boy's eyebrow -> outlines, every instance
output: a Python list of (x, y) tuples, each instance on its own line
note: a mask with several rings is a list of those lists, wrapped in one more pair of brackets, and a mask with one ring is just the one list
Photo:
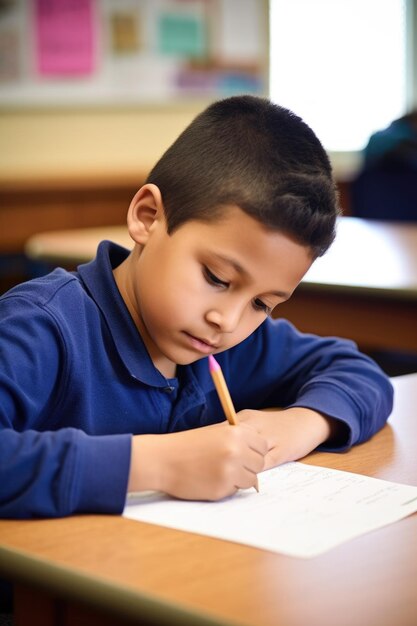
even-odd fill
[[(230, 265), (234, 268), (236, 272), (246, 277), (250, 278), (250, 275), (246, 269), (239, 263), (234, 259), (228, 257), (218, 253), (215, 253), (214, 256), (218, 259)], [(283, 291), (276, 290), (268, 292), (269, 294), (273, 295), (287, 299), (291, 296), (291, 294)]]

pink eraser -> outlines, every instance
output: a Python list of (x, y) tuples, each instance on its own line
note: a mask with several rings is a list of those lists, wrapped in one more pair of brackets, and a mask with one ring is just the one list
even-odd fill
[(213, 355), (210, 354), (208, 357), (209, 363), (209, 368), (211, 372), (217, 371), (221, 369), (220, 366), (216, 360)]

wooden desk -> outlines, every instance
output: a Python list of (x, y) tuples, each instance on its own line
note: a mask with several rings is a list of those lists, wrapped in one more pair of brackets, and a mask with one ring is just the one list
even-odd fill
[[(324, 257), (317, 259), (289, 302), (279, 306), (276, 315), (288, 318), (302, 331), (326, 335), (334, 335), (353, 339), (364, 349), (385, 349), (417, 351), (417, 224), (408, 225), (364, 220), (356, 218), (343, 217), (339, 219), (336, 241)], [(26, 252), (30, 258), (73, 267), (94, 257), (99, 240), (110, 239), (130, 248), (132, 244), (124, 226), (109, 227), (42, 233), (29, 238), (26, 247)]]
[[(250, 626), (414, 626), (417, 622), (417, 513), (410, 517), (348, 542), (318, 557), (305, 560), (280, 555), (240, 545), (142, 523), (115, 516), (80, 516), (58, 520), (24, 521), (0, 521), (0, 574), (16, 581), (16, 626), (56, 625), (75, 626), (111, 626), (132, 623), (144, 625), (207, 625), (212, 624)], [(396, 392), (395, 408), (388, 425), (371, 440), (344, 454), (314, 453), (305, 459), (310, 463), (352, 471), (404, 483), (417, 484), (417, 456), (415, 452), (417, 429), (415, 410), (417, 403), (417, 374), (393, 379)]]

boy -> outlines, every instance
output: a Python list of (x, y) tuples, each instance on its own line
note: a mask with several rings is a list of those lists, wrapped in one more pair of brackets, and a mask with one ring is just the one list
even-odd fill
[[(301, 334), (285, 320), (271, 320), (271, 310), (289, 298), (315, 258), (324, 253), (333, 240), (337, 208), (335, 189), (327, 154), (310, 128), (296, 115), (259, 97), (237, 96), (212, 104), (189, 125), (156, 165), (131, 202), (127, 223), (134, 246), (132, 253), (109, 242), (101, 242), (95, 260), (70, 273), (60, 269), (14, 288), (0, 299), (0, 516), (7, 517), (64, 516), (79, 512), (121, 513), (128, 491), (156, 489), (184, 499), (219, 499), (255, 485), (257, 473), (280, 463), (298, 459), (322, 444), (329, 450), (344, 450), (367, 439), (383, 426), (392, 408), (392, 387), (376, 363), (359, 353), (352, 342)], [(213, 353), (220, 362), (239, 416), (240, 426), (227, 425), (210, 375), (206, 356)]]

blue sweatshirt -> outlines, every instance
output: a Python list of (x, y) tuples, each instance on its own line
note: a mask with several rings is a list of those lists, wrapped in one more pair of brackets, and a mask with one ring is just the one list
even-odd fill
[[(7, 518), (54, 517), (83, 512), (121, 513), (124, 508), (129, 471), (132, 434), (165, 433), (198, 427), (225, 420), (210, 374), (206, 358), (178, 369), (178, 378), (168, 380), (155, 368), (114, 281), (112, 270), (127, 257), (129, 251), (109, 242), (101, 242), (95, 260), (71, 272), (58, 268), (48, 275), (16, 286), (0, 298), (0, 517)], [(236, 409), (299, 406), (313, 408), (345, 423), (346, 437), (338, 449), (345, 450), (354, 444), (364, 441), (383, 426), (392, 409), (392, 388), (388, 379), (375, 363), (360, 353), (352, 342), (299, 333), (288, 321), (267, 319), (251, 336), (239, 345), (217, 356), (229, 385)]]

